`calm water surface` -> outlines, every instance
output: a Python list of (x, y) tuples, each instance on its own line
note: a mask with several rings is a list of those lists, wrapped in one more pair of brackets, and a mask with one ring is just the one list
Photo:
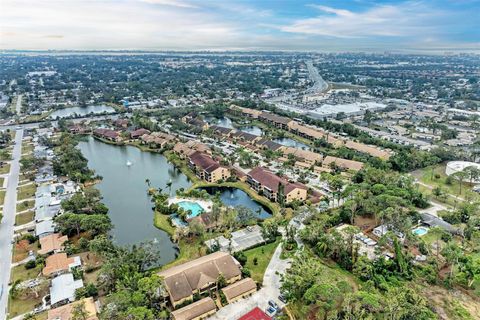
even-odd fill
[(224, 205), (229, 206), (243, 206), (248, 208), (252, 210), (257, 217), (261, 219), (265, 219), (271, 217), (271, 214), (268, 209), (261, 204), (253, 200), (248, 194), (241, 190), (236, 188), (224, 187), (207, 187), (203, 188), (200, 188), (206, 190), (209, 194), (214, 195), (218, 192), (220, 192), (220, 199)]
[(247, 133), (253, 134), (259, 136), (261, 136), (263, 134), (263, 130), (257, 126), (245, 126), (238, 129), (240, 130)]
[(57, 110), (53, 112), (50, 116), (52, 119), (68, 117), (76, 115), (79, 116), (84, 116), (92, 113), (93, 114), (97, 114), (106, 112), (109, 113), (114, 113), (115, 109), (111, 107), (103, 105), (97, 105), (97, 106), (75, 107), (73, 107), (62, 109)]
[[(103, 143), (90, 137), (87, 141), (80, 142), (79, 147), (84, 155), (88, 160), (88, 166), (104, 178), (97, 186), (103, 197), (103, 201), (109, 209), (109, 214), (114, 226), (112, 232), (115, 242), (121, 245), (137, 244), (143, 241), (152, 240), (157, 244), (160, 251), (161, 263), (169, 262), (175, 258), (176, 248), (165, 232), (153, 226), (153, 217), (152, 204), (146, 192), (148, 187), (145, 180), (150, 179), (152, 187), (163, 188), (164, 192), (170, 192), (165, 184), (172, 180), (172, 195), (179, 188), (188, 188), (191, 184), (186, 177), (160, 154), (141, 151), (137, 148), (129, 146), (120, 147)], [(128, 161), (132, 162), (132, 166), (126, 166)]]
[(271, 140), (273, 141), (284, 146), (291, 147), (293, 147), (306, 150), (310, 150), (310, 146), (290, 138), (277, 138), (279, 139), (275, 139)]

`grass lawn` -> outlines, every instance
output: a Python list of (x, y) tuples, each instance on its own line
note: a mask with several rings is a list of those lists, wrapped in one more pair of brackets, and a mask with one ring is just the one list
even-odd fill
[(42, 269), (42, 265), (37, 265), (35, 268), (31, 269), (26, 269), (24, 265), (20, 265), (13, 268), (12, 269), (11, 278), (11, 282), (14, 282), (18, 280), (23, 281), (31, 279), (34, 279), (41, 273)]
[(34, 148), (33, 144), (29, 143), (24, 143), (22, 146), (22, 155), (27, 155), (33, 153)]
[(6, 164), (2, 167), (0, 167), (0, 174), (6, 174), (10, 172), (10, 164), (8, 164), (10, 163)]
[(35, 204), (34, 200), (30, 200), (28, 201), (24, 201), (20, 203), (17, 203), (16, 207), (16, 211), (19, 212), (34, 208), (34, 204)]
[(36, 189), (37, 189), (35, 184), (33, 183), (28, 185), (19, 187), (18, 189), (17, 200), (22, 200), (34, 197), (35, 195)]
[(203, 241), (197, 238), (194, 239), (183, 239), (179, 241), (178, 246), (180, 251), (176, 259), (169, 263), (161, 267), (160, 266), (160, 270), (164, 270), (169, 268), (189, 261), (200, 257), (206, 254), (207, 250), (206, 246), (204, 246)]
[(0, 187), (3, 187), (4, 182), (4, 178), (2, 177), (0, 177)]
[(31, 244), (29, 244), (27, 240), (21, 240), (13, 246), (13, 255), (12, 260), (13, 262), (17, 262), (21, 261), (27, 257), (30, 250), (31, 250), (35, 252), (40, 248), (38, 246), (39, 242), (37, 241)]
[(34, 217), (34, 211), (30, 211), (16, 215), (15, 220), (15, 225), (17, 225), (17, 226), (25, 224), (32, 221)]
[[(22, 296), (12, 299), (10, 295), (8, 305), (9, 319), (17, 316), (23, 314), (31, 312), (33, 309), (42, 303), (42, 299), (48, 292), (48, 282), (45, 282), (39, 286), (41, 286), (38, 293), (38, 297), (36, 297), (34, 293), (29, 293), (26, 295)], [(49, 317), (47, 312), (43, 312), (35, 316), (34, 320), (45, 320)]]
[[(412, 175), (418, 179), (422, 182), (434, 188), (438, 187), (442, 189), (447, 194), (456, 196), (462, 198), (467, 198), (471, 200), (476, 201), (480, 200), (480, 196), (477, 194), (471, 191), (471, 185), (467, 182), (462, 182), (462, 191), (460, 194), (460, 186), (459, 182), (454, 179), (451, 179), (451, 183), (447, 185), (447, 175), (445, 174), (446, 164), (438, 164), (440, 165), (431, 166), (412, 172)], [(439, 199), (435, 197), (436, 200), (452, 205), (454, 205), (455, 198), (448, 197), (445, 199)], [(431, 194), (431, 189), (427, 188), (423, 186), (420, 186), (422, 191), (426, 193)]]
[(175, 227), (172, 226), (169, 220), (169, 216), (167, 215), (162, 214), (156, 211), (154, 213), (154, 223), (155, 227), (159, 228), (167, 233), (171, 236), (173, 236), (175, 231)]
[(5, 190), (0, 190), (0, 205), (3, 205), (6, 192)]
[[(275, 250), (280, 242), (280, 237), (277, 241), (258, 247), (244, 251), (244, 252), (247, 257), (247, 261), (245, 267), (251, 271), (251, 278), (257, 282), (262, 283), (264, 274), (267, 267)], [(257, 265), (254, 264), (254, 258), (257, 258)]]

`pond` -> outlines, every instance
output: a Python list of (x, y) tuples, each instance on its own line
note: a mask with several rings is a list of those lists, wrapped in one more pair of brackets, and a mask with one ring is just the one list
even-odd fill
[(239, 130), (248, 133), (253, 134), (259, 136), (263, 135), (263, 131), (260, 127), (256, 126), (243, 126), (245, 127), (240, 127)]
[(269, 209), (261, 204), (252, 199), (248, 194), (241, 190), (236, 188), (226, 187), (205, 187), (200, 189), (206, 190), (209, 194), (214, 195), (218, 192), (220, 192), (220, 199), (224, 205), (236, 207), (237, 206), (243, 206), (248, 208), (252, 210), (257, 217), (261, 219), (265, 219), (271, 217), (271, 213)]
[[(152, 187), (163, 188), (164, 192), (169, 192), (173, 195), (178, 188), (188, 188), (191, 184), (187, 177), (166, 160), (164, 156), (155, 153), (143, 152), (133, 146), (113, 146), (89, 137), (88, 140), (79, 143), (79, 147), (83, 154), (88, 160), (88, 166), (104, 178), (96, 187), (100, 190), (105, 204), (109, 209), (109, 215), (114, 225), (112, 233), (115, 242), (120, 245), (126, 245), (137, 244), (143, 241), (152, 240), (158, 245), (161, 257), (160, 263), (164, 264), (174, 259), (176, 252), (176, 247), (171, 241), (167, 233), (156, 228), (153, 224), (153, 217), (152, 204), (147, 193), (146, 179), (150, 179)], [(168, 181), (172, 181), (171, 192), (167, 186)], [(131, 167), (126, 165), (127, 161), (132, 163)]]
[(89, 114), (111, 113), (115, 113), (115, 109), (111, 107), (103, 105), (97, 105), (95, 106), (77, 107), (73, 107), (62, 109), (57, 110), (50, 114), (50, 119), (55, 119), (68, 117), (75, 116), (85, 116)]
[(271, 140), (273, 141), (284, 146), (289, 147), (299, 148), (298, 149), (310, 150), (310, 146), (307, 145), (296, 140), (289, 138), (279, 138)]
[(205, 120), (211, 125), (216, 125), (227, 128), (233, 129), (234, 127), (230, 118), (226, 117), (219, 118), (213, 117), (206, 117)]

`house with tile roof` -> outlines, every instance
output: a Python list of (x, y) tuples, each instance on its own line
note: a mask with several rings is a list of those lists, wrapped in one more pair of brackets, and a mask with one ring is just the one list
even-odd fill
[(296, 200), (303, 201), (307, 200), (307, 192), (308, 188), (303, 184), (295, 182), (290, 182), (284, 178), (279, 176), (268, 170), (262, 167), (258, 167), (251, 170), (247, 175), (247, 182), (253, 190), (274, 202), (279, 202), (280, 187), (283, 186), (283, 190), (285, 203), (289, 203)]
[(192, 300), (195, 293), (202, 293), (207, 291), (216, 285), (218, 277), (222, 274), (228, 284), (233, 283), (241, 279), (241, 275), (240, 264), (228, 253), (218, 251), (191, 261), (169, 268), (158, 273), (163, 279), (171, 304), (175, 307), (187, 301)]
[(228, 179), (231, 175), (229, 168), (221, 165), (215, 160), (208, 155), (202, 152), (197, 151), (188, 156), (189, 162), (189, 166), (195, 173), (199, 178), (208, 182), (214, 183), (218, 181)]

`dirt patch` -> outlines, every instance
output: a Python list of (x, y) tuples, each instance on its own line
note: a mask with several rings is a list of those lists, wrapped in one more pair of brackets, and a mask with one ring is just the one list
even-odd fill
[(439, 319), (446, 320), (452, 320), (461, 318), (459, 309), (462, 308), (470, 314), (471, 318), (480, 320), (480, 301), (478, 298), (474, 298), (458, 290), (450, 290), (437, 286), (429, 286), (423, 290), (423, 293), (428, 300), (434, 305), (435, 311), (439, 317)]

